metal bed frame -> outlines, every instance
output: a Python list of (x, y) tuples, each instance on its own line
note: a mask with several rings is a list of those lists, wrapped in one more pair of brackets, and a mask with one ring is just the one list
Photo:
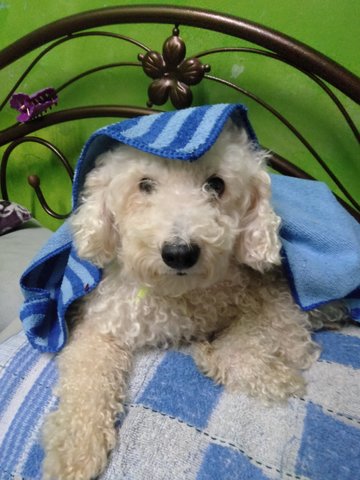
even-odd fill
[[(311, 144), (294, 125), (269, 103), (231, 81), (212, 74), (211, 64), (204, 63), (210, 54), (225, 54), (229, 52), (240, 52), (264, 56), (290, 65), (311, 79), (324, 92), (337, 108), (356, 141), (360, 144), (360, 132), (339, 98), (337, 90), (360, 105), (360, 78), (329, 58), (304, 44), (276, 31), (244, 19), (207, 10), (160, 5), (143, 6), (123, 6), (99, 9), (70, 16), (44, 26), (19, 39), (0, 52), (0, 70), (11, 66), (18, 60), (39, 49), (38, 53), (0, 102), (0, 112), (8, 107), (9, 101), (14, 101), (16, 93), (36, 65), (51, 51), (61, 45), (85, 36), (109, 37), (136, 45), (141, 53), (134, 59), (95, 66), (70, 78), (52, 92), (41, 92), (20, 101), (19, 111), (25, 114), (26, 120), (9, 125), (0, 131), (0, 145), (4, 150), (1, 162), (0, 177), (2, 198), (8, 199), (7, 178), (7, 166), (12, 152), (20, 145), (27, 142), (39, 143), (52, 151), (62, 163), (70, 178), (74, 175), (70, 163), (57, 146), (35, 135), (40, 129), (66, 122), (88, 118), (120, 117), (124, 118), (152, 113), (159, 110), (152, 107), (162, 105), (169, 100), (175, 108), (183, 108), (191, 105), (193, 100), (192, 86), (207, 81), (219, 83), (256, 102), (273, 115), (296, 137), (339, 189), (346, 200), (338, 199), (356, 219), (360, 222), (360, 205)], [(145, 77), (144, 85), (148, 86), (148, 101), (146, 106), (116, 104), (112, 105), (91, 105), (47, 112), (48, 107), (54, 104), (64, 89), (85, 77), (101, 71), (118, 67), (135, 67)], [(214, 31), (235, 38), (250, 42), (255, 46), (214, 47), (187, 58), (185, 41), (179, 36), (182, 25)], [(134, 38), (106, 30), (98, 30), (109, 25), (146, 24), (167, 24), (172, 34), (165, 40), (162, 54)], [(281, 173), (301, 178), (313, 179), (309, 174), (272, 150), (270, 166)], [(51, 216), (62, 219), (68, 216), (55, 212), (48, 204), (41, 189), (39, 175), (33, 174), (28, 177), (29, 184), (33, 187), (42, 206)], [(150, 77), (150, 84), (145, 80)]]

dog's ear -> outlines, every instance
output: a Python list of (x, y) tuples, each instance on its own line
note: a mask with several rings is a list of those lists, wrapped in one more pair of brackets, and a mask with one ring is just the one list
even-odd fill
[(261, 170), (250, 180), (250, 191), (245, 211), (240, 214), (240, 232), (236, 241), (235, 248), (235, 254), (236, 258), (240, 263), (245, 264), (261, 272), (266, 271), (274, 265), (278, 265), (281, 263), (280, 252), (281, 245), (278, 232), (280, 223), (280, 219), (275, 213), (270, 202), (270, 178), (266, 171)]
[(71, 217), (71, 224), (75, 243), (78, 255), (82, 258), (89, 260), (99, 267), (103, 267), (114, 258), (119, 237), (114, 224), (110, 201), (108, 197), (108, 190), (111, 180), (111, 175), (107, 174), (107, 170), (100, 166), (92, 170), (87, 176), (83, 193), (82, 193), (80, 205)]

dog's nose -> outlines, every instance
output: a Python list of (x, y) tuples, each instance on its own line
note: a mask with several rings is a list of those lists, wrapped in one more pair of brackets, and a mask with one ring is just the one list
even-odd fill
[(165, 264), (172, 268), (176, 270), (182, 270), (187, 269), (195, 265), (200, 255), (200, 247), (196, 243), (174, 242), (165, 242), (162, 247), (161, 254), (163, 260)]

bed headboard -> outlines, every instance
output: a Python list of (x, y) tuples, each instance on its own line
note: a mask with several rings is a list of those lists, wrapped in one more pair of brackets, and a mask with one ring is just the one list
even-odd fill
[[(273, 136), (269, 133), (268, 120), (264, 129), (268, 133), (260, 136), (262, 146), (273, 151), (270, 166), (281, 173), (302, 178), (315, 178), (327, 181), (341, 202), (360, 221), (359, 188), (350, 188), (333, 167), (330, 153), (321, 154), (317, 147), (287, 115), (276, 108), (276, 97), (285, 92), (288, 97), (294, 90), (294, 108), (302, 108), (302, 101), (295, 87), (297, 75), (307, 77), (328, 107), (340, 132), (341, 142), (352, 144), (351, 154), (356, 157), (349, 161), (348, 148), (344, 147), (344, 162), (349, 170), (347, 177), (357, 175), (359, 163), (358, 149), (360, 141), (360, 133), (352, 117), (359, 117), (360, 91), (360, 79), (345, 68), (313, 49), (287, 36), (258, 24), (237, 17), (194, 8), (149, 5), (105, 8), (70, 16), (37, 29), (0, 51), (0, 72), (11, 72), (13, 83), (0, 99), (2, 122), (0, 134), (1, 162), (1, 196), (9, 199), (8, 178), (15, 175), (7, 169), (20, 146), (31, 143), (49, 151), (61, 163), (71, 180), (73, 163), (79, 152), (67, 147), (72, 153), (71, 160), (64, 154), (61, 135), (52, 135), (50, 141), (46, 133), (51, 127), (87, 119), (98, 119), (100, 126), (116, 119), (148, 114), (163, 106), (167, 109), (180, 108), (203, 103), (235, 102), (251, 104), (250, 112), (256, 131), (262, 118), (271, 116), (276, 125)], [(88, 41), (84, 55), (89, 57), (89, 67), (82, 71), (62, 72), (59, 60), (59, 74), (53, 73), (53, 84), (31, 84), (32, 73), (39, 68), (46, 70), (46, 59), (52, 55), (66, 56), (69, 46), (80, 40)], [(99, 85), (108, 74), (125, 69), (130, 73), (120, 84), (112, 103), (104, 103)], [(59, 212), (50, 206), (41, 188), (39, 171), (28, 174), (28, 180), (42, 206), (51, 216), (62, 219), (70, 212)], [(241, 66), (234, 63), (232, 55), (261, 59), (261, 70), (254, 68), (252, 88), (248, 88), (249, 80), (242, 82)], [(271, 90), (266, 81), (266, 62), (274, 62), (279, 65), (280, 75)], [(163, 46), (153, 45), (151, 36), (143, 40), (142, 27), (164, 30)], [(82, 98), (82, 104), (77, 104), (77, 95), (67, 96), (68, 90), (81, 91), (85, 79), (93, 79), (88, 100)], [(112, 61), (103, 63), (96, 55), (96, 42), (101, 40), (108, 42)], [(302, 150), (299, 159), (306, 157), (306, 168), (300, 168), (295, 155), (290, 158), (285, 143), (293, 142), (295, 152)], [(134, 84), (141, 92), (142, 104), (129, 103), (128, 91)], [(198, 30), (209, 32), (205, 50), (197, 41)], [(305, 110), (302, 115), (317, 123), (318, 113)], [(277, 145), (278, 132), (284, 132), (283, 140)], [(334, 138), (334, 132), (329, 130), (330, 145)], [(266, 99), (256, 90), (270, 94)], [(265, 80), (266, 88), (258, 88)], [(54, 136), (60, 141), (60, 145), (53, 141)], [(67, 134), (66, 143), (71, 142)], [(15, 121), (17, 114), (21, 121)], [(224, 67), (227, 63), (233, 68)]]

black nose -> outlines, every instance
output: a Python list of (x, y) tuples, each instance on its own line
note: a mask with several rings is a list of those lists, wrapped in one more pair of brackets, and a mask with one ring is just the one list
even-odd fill
[(200, 255), (200, 247), (195, 243), (176, 242), (176, 241), (172, 243), (170, 242), (165, 242), (162, 247), (161, 253), (164, 263), (170, 267), (176, 270), (182, 270), (187, 269), (191, 267), (196, 264)]

